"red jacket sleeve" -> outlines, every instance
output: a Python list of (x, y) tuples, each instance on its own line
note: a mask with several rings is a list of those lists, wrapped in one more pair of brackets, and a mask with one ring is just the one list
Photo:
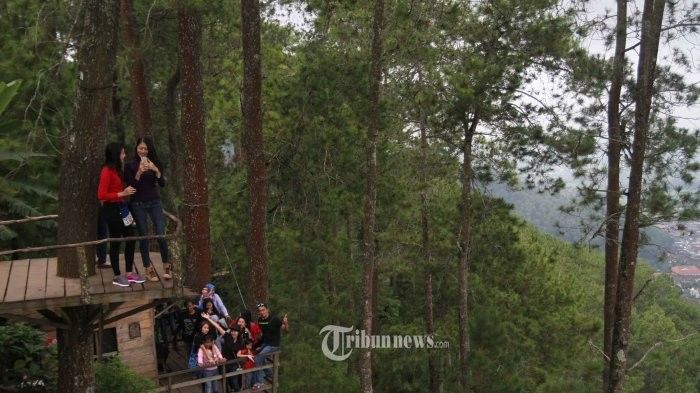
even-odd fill
[(110, 189), (119, 188), (114, 186), (110, 187), (114, 177), (111, 169), (107, 167), (103, 167), (100, 174), (98, 190), (97, 196), (100, 201), (118, 201), (121, 199), (118, 194), (122, 190), (118, 191), (110, 191)]

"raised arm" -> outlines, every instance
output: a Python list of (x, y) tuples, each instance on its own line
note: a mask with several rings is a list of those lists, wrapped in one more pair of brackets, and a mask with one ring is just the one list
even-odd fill
[(226, 332), (220, 325), (218, 322), (213, 321), (209, 315), (207, 313), (203, 312), (202, 311), (201, 315), (204, 319), (210, 322), (217, 330), (222, 337)]

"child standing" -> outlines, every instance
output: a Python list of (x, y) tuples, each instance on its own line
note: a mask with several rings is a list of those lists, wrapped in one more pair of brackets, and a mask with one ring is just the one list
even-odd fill
[[(203, 378), (211, 377), (217, 375), (218, 371), (218, 366), (225, 363), (226, 359), (222, 355), (217, 346), (213, 344), (211, 337), (206, 337), (202, 345), (200, 346), (198, 354), (198, 363), (199, 367), (206, 367), (202, 374)], [(218, 381), (212, 380), (204, 383), (204, 393), (218, 393)]]

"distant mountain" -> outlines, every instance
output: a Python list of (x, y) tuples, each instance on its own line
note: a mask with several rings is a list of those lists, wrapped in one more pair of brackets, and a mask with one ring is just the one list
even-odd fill
[[(551, 195), (547, 193), (539, 193), (534, 190), (514, 190), (504, 184), (490, 184), (485, 191), (490, 195), (501, 198), (513, 205), (517, 214), (543, 231), (558, 237), (568, 242), (579, 242), (584, 241), (594, 247), (603, 247), (603, 239), (599, 236), (591, 238), (592, 234), (597, 228), (597, 224), (591, 222), (591, 216), (600, 216), (602, 212), (594, 212), (590, 210), (579, 211), (574, 214), (563, 213), (559, 207), (570, 204), (574, 190), (566, 190), (556, 195)], [(682, 264), (700, 265), (700, 222), (695, 221), (681, 224), (674, 223), (662, 224), (652, 227), (643, 229), (644, 239), (647, 244), (640, 249), (640, 257), (656, 269), (663, 272), (669, 272), (671, 266)], [(582, 220), (588, 224), (583, 225)]]

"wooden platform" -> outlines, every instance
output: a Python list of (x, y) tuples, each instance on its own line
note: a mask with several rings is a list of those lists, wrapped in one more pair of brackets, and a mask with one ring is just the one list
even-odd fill
[[(51, 309), (81, 305), (81, 292), (80, 279), (65, 279), (57, 276), (57, 258), (41, 258), (9, 261), (0, 261), (0, 313), (30, 312), (34, 310)], [(176, 292), (172, 280), (166, 280), (161, 277), (164, 270), (160, 255), (156, 252), (150, 252), (150, 259), (161, 281), (155, 282), (148, 281), (142, 284), (133, 284), (129, 287), (121, 287), (111, 284), (114, 276), (112, 269), (98, 269), (95, 275), (89, 277), (89, 304), (105, 304), (130, 301), (137, 299), (150, 300), (169, 298), (175, 296)], [(140, 254), (136, 252), (134, 258), (134, 271), (144, 275), (144, 270)], [(120, 260), (123, 274), (124, 259), (122, 254)]]

